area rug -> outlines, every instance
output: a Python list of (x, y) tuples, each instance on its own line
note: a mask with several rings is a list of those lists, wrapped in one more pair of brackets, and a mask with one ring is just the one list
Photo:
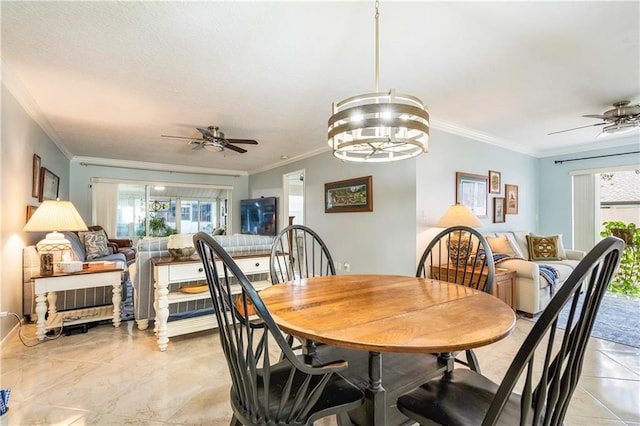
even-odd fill
[[(640, 348), (640, 300), (629, 299), (612, 295), (605, 295), (595, 321), (591, 336), (633, 347)], [(560, 313), (559, 324), (563, 329), (566, 325), (570, 304), (567, 304)], [(540, 315), (538, 314), (532, 318), (528, 318), (523, 315), (521, 317), (535, 322)], [(582, 305), (582, 297), (579, 302), (580, 306)]]

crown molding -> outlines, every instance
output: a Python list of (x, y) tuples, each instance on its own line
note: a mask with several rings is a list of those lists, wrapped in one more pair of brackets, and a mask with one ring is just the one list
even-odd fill
[(241, 170), (217, 169), (202, 167), (173, 165), (175, 164), (155, 163), (105, 158), (76, 156), (71, 159), (71, 162), (83, 166), (109, 167), (140, 170), (159, 171), (174, 173), (196, 174), (203, 175), (228, 176), (234, 177), (247, 176), (248, 172)]

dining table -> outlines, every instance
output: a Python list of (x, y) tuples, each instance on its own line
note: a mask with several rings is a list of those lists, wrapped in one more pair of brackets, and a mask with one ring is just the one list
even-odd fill
[(259, 294), (277, 325), (285, 332), (302, 339), (319, 343), (318, 354), (323, 360), (346, 359), (350, 365), (341, 374), (363, 388), (366, 401), (358, 411), (349, 413), (354, 423), (364, 425), (386, 425), (401, 424), (407, 420), (395, 407), (397, 396), (418, 386), (423, 382), (453, 369), (455, 353), (487, 345), (505, 338), (513, 331), (516, 321), (514, 311), (498, 297), (465, 286), (433, 279), (398, 275), (372, 274), (344, 274), (295, 279), (263, 289)]

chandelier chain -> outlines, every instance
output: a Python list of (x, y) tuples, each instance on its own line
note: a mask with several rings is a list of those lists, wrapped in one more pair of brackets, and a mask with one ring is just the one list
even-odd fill
[(380, 1), (376, 0), (375, 5), (375, 92), (379, 92), (379, 2)]

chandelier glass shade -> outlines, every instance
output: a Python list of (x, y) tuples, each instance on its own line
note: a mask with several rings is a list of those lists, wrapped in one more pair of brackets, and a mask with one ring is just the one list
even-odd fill
[(344, 161), (365, 162), (388, 162), (411, 158), (428, 151), (429, 129), (429, 113), (421, 100), (413, 95), (397, 94), (393, 88), (388, 92), (379, 92), (379, 19), (378, 4), (376, 0), (375, 27), (375, 92), (353, 96), (333, 104), (333, 113), (328, 122), (328, 143), (336, 157)]

